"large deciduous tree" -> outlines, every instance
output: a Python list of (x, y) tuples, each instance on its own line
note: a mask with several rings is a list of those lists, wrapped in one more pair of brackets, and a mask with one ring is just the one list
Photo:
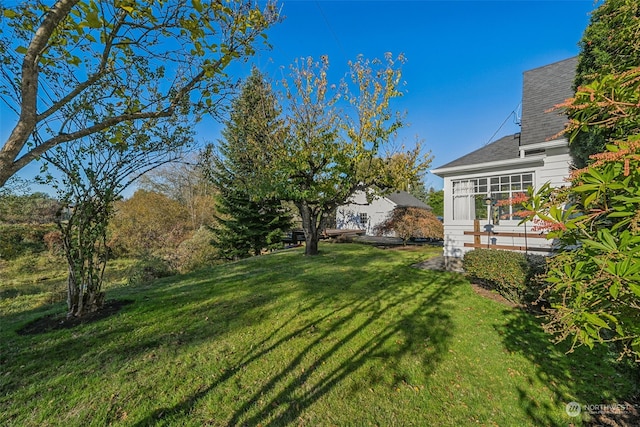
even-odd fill
[(219, 192), (216, 205), (217, 211), (216, 244), (221, 255), (229, 259), (243, 258), (252, 255), (259, 255), (263, 249), (277, 244), (286, 230), (291, 227), (291, 215), (283, 205), (280, 199), (272, 194), (261, 194), (260, 189), (266, 177), (264, 173), (273, 161), (270, 150), (274, 145), (278, 145), (284, 136), (284, 125), (276, 98), (269, 84), (257, 69), (253, 69), (252, 73), (245, 82), (239, 95), (232, 103), (230, 118), (226, 121), (218, 147), (217, 153), (209, 152), (210, 161), (207, 169), (214, 184)]
[[(605, 0), (593, 12), (590, 21), (579, 43), (581, 49), (575, 77), (574, 87), (577, 91), (580, 86), (588, 85), (604, 75), (622, 73), (640, 64), (640, 3), (636, 0)], [(580, 168), (586, 166), (590, 155), (605, 151), (605, 146), (609, 138), (614, 138), (627, 132), (620, 126), (614, 128), (589, 126), (577, 130), (569, 147), (576, 166)], [(575, 118), (570, 112), (569, 118)]]
[[(189, 115), (196, 121), (206, 112), (215, 113), (230, 84), (225, 71), (229, 64), (252, 54), (257, 39), (279, 19), (275, 5), (269, 1), (262, 10), (252, 1), (178, 0), (161, 2), (154, 0), (58, 0), (52, 3), (42, 0), (30, 0), (11, 8), (3, 7), (0, 40), (0, 94), (7, 107), (4, 111), (14, 111), (16, 119), (15, 126), (0, 148), (0, 186), (23, 167), (55, 146), (94, 135), (121, 123), (138, 123), (140, 133), (161, 122), (167, 122), (179, 115)], [(88, 117), (87, 121), (75, 120), (78, 115)]]
[(416, 181), (415, 176), (428, 165), (429, 159), (420, 156), (420, 147), (385, 159), (381, 158), (393, 135), (402, 125), (402, 116), (391, 107), (391, 101), (400, 95), (402, 57), (394, 58), (388, 53), (383, 60), (368, 60), (362, 57), (350, 63), (349, 81), (344, 80), (335, 85), (330, 84), (328, 59), (325, 55), (317, 63), (309, 57), (292, 65), (290, 78), (284, 81), (285, 92), (284, 107), (286, 111), (288, 134), (274, 150), (274, 177), (271, 181), (280, 197), (293, 202), (299, 211), (305, 233), (306, 255), (316, 255), (321, 230), (336, 207), (346, 202), (355, 190), (371, 188), (382, 190)]

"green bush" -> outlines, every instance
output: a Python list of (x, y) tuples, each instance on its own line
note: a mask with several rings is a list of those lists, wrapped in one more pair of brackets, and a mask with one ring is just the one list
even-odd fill
[(10, 260), (28, 254), (35, 254), (43, 252), (47, 250), (44, 240), (44, 235), (57, 229), (52, 223), (47, 225), (23, 224), (4, 224), (0, 226), (0, 259)]
[(467, 276), (471, 280), (496, 291), (508, 300), (514, 303), (528, 306), (536, 303), (540, 294), (541, 281), (537, 278), (546, 272), (546, 260), (544, 256), (538, 255), (529, 255), (521, 253), (491, 249), (476, 249), (465, 254), (463, 261), (463, 267)]
[(220, 259), (217, 248), (214, 247), (212, 243), (215, 236), (214, 232), (208, 227), (202, 226), (188, 239), (180, 243), (172, 259), (172, 264), (177, 271), (184, 273), (211, 266), (220, 263)]
[(138, 261), (129, 269), (128, 276), (128, 284), (132, 286), (139, 285), (144, 285), (153, 280), (164, 277), (167, 277), (175, 274), (175, 270), (173, 270), (168, 262), (161, 258), (153, 256), (147, 256)]

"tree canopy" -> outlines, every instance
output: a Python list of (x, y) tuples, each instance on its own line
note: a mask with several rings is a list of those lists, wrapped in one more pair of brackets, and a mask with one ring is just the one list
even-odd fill
[(26, 223), (39, 224), (54, 223), (56, 211), (60, 208), (60, 202), (47, 194), (38, 192), (27, 194), (17, 194), (10, 192), (4, 193), (0, 193), (0, 223), (17, 224)]
[[(87, 137), (123, 123), (133, 123), (141, 134), (184, 116), (196, 121), (206, 113), (216, 113), (231, 84), (225, 70), (231, 63), (253, 54), (257, 42), (267, 29), (279, 19), (276, 5), (270, 2), (261, 10), (253, 1), (216, 1), (186, 0), (164, 1), (146, 0), (114, 2), (109, 0), (58, 0), (52, 5), (43, 0), (30, 0), (10, 8), (2, 7), (0, 42), (0, 95), (7, 108), (15, 114), (16, 124), (0, 150), (0, 186), (24, 166), (57, 145)], [(114, 144), (130, 143), (114, 134)], [(80, 115), (87, 120), (75, 120)]]
[(119, 251), (123, 251), (127, 254), (140, 257), (160, 256), (170, 251), (174, 252), (180, 243), (184, 240), (189, 223), (187, 210), (178, 202), (161, 193), (145, 190), (137, 190), (131, 198), (115, 203), (114, 216), (110, 226), (110, 245)]
[(318, 254), (319, 233), (336, 207), (345, 203), (355, 190), (370, 188), (383, 190), (414, 182), (431, 160), (426, 156), (421, 156), (419, 143), (414, 149), (384, 157), (394, 135), (403, 124), (402, 115), (391, 106), (392, 100), (402, 95), (401, 64), (405, 61), (402, 56), (395, 58), (389, 53), (382, 59), (369, 60), (361, 56), (349, 63), (349, 79), (332, 84), (329, 78), (329, 58), (323, 55), (318, 62), (310, 58), (303, 58), (292, 65), (289, 78), (283, 81), (284, 90), (283, 105), (286, 115), (286, 135), (273, 146), (270, 178), (262, 181), (281, 198), (293, 202), (299, 211), (305, 235), (307, 256)]
[[(635, 0), (606, 0), (595, 9), (579, 43), (580, 51), (574, 84), (576, 90), (597, 80), (602, 76), (622, 73), (640, 64), (640, 3)], [(590, 161), (589, 156), (604, 151), (606, 144), (610, 138), (614, 138), (626, 132), (619, 123), (618, 128), (586, 126), (581, 129), (577, 129), (570, 145), (570, 150), (577, 167), (583, 167)]]
[(291, 227), (291, 216), (278, 197), (271, 194), (261, 194), (259, 188), (263, 185), (264, 171), (268, 169), (272, 161), (268, 149), (284, 136), (284, 124), (276, 98), (269, 84), (256, 68), (243, 84), (241, 93), (232, 102), (230, 117), (226, 122), (215, 155), (211, 151), (210, 162), (205, 162), (211, 178), (219, 192), (216, 205), (217, 210), (216, 245), (222, 255), (230, 259), (243, 258), (252, 255), (259, 255), (263, 249), (270, 247), (280, 242), (282, 235)]

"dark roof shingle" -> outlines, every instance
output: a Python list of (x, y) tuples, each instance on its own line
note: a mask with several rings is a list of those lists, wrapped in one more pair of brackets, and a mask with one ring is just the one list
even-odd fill
[(577, 62), (577, 56), (565, 60), (524, 72), (523, 79), (523, 87), (521, 133), (503, 137), (470, 153), (439, 167), (438, 169), (460, 166), (468, 166), (495, 161), (514, 159), (519, 157), (519, 147), (547, 141), (552, 137), (562, 131), (567, 120), (566, 116), (560, 111), (547, 111), (556, 105), (573, 96), (573, 84)]
[(523, 74), (523, 90), (521, 128), (521, 145), (528, 145), (547, 141), (564, 129), (567, 118), (565, 114), (560, 111), (547, 111), (556, 105), (573, 96), (573, 84), (575, 76), (578, 57), (574, 57), (528, 71)]
[(512, 159), (519, 157), (519, 145), (518, 134), (513, 134), (501, 138), (472, 152), (438, 168), (447, 168), (451, 167), (471, 165), (493, 161), (496, 161)]
[(426, 209), (431, 209), (431, 207), (426, 204), (409, 193), (404, 191), (395, 191), (385, 196), (399, 207), (414, 207)]

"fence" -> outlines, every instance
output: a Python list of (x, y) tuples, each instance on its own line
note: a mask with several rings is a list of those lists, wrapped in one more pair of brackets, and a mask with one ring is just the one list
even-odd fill
[[(464, 235), (474, 235), (474, 243), (464, 243), (464, 247), (479, 248), (486, 248), (508, 250), (530, 252), (553, 252), (552, 248), (548, 247), (528, 246), (528, 239), (547, 239), (547, 233), (527, 233), (525, 227), (525, 232), (503, 232), (493, 231), (493, 226), (489, 225), (487, 231), (480, 231), (480, 224), (479, 220), (474, 220), (474, 231), (464, 231)], [(507, 237), (524, 239), (524, 245), (518, 245), (514, 244), (510, 245), (496, 244), (498, 237)], [(486, 243), (482, 243), (481, 239), (484, 235), (487, 238)]]

